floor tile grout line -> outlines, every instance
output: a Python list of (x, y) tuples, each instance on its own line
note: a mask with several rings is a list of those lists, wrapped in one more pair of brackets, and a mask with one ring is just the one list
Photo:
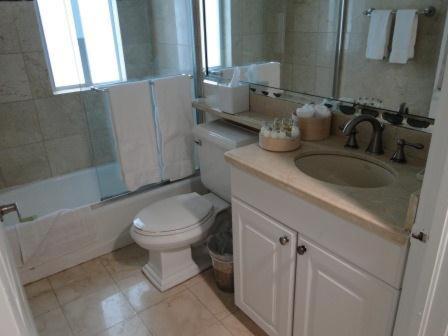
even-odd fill
[(152, 336), (151, 332), (139, 317), (139, 313), (134, 307), (126, 295), (121, 288), (119, 284), (114, 277), (107, 267), (105, 265), (102, 258), (106, 256), (111, 255), (113, 251), (111, 252), (103, 255), (96, 258), (109, 276), (121, 295), (123, 296), (125, 300), (129, 305), (134, 313), (135, 314), (127, 319), (126, 319), (117, 323), (102, 331), (97, 334), (98, 335), (102, 332), (106, 331), (116, 326), (121, 323), (129, 321), (134, 318), (138, 318), (144, 327), (149, 333)]
[[(88, 296), (92, 294), (94, 293), (92, 293), (76, 298), (73, 299), (64, 303), (64, 304), (60, 301), (59, 297), (57, 294), (56, 290), (53, 285), (51, 280), (50, 279), (53, 275), (46, 278), (49, 282), (52, 289), (61, 308), (61, 309), (65, 307), (67, 305), (77, 300), (82, 298), (84, 296)], [(95, 257), (94, 259), (87, 261), (69, 268), (62, 271), (54, 274), (55, 275), (69, 270), (74, 268), (81, 267), (82, 269), (82, 265), (88, 262), (95, 260), (96, 258)], [(71, 283), (72, 284), (77, 283), (88, 278), (92, 278), (92, 275), (86, 272), (86, 276), (81, 280), (77, 280)], [(101, 264), (105, 271), (109, 276), (110, 279), (111, 277), (111, 281), (114, 282), (113, 279), (107, 271), (107, 269)], [(60, 288), (62, 288), (67, 286), (63, 286)], [(118, 285), (117, 288), (119, 290)]]
[[(43, 315), (53, 311), (57, 308), (62, 308), (58, 299), (57, 298), (56, 294), (53, 289), (49, 280), (48, 277), (36, 281), (32, 283), (31, 284), (46, 280), (48, 283), (50, 287), (50, 290), (48, 291), (44, 291), (44, 293), (46, 293), (51, 292), (54, 296), (56, 300), (57, 304), (57, 307), (53, 307), (53, 308), (49, 310), (36, 315), (31, 311), (34, 321), (35, 320), (39, 317), (43, 316)], [(27, 295), (26, 290), (26, 286), (28, 285), (22, 285), (28, 303), (29, 305), (30, 297)], [(42, 293), (38, 295), (38, 296), (42, 295)], [(30, 309), (31, 310), (31, 306)]]
[[(104, 265), (103, 260), (99, 259), (100, 263), (105, 270), (120, 293), (124, 298), (134, 312), (136, 314), (133, 316), (138, 316), (139, 313), (134, 307), (130, 301), (127, 296), (123, 291), (119, 284), (114, 277), (107, 267)], [(111, 254), (111, 253), (103, 255), (105, 256)], [(104, 256), (102, 256), (101, 256), (97, 258), (100, 258)]]
[[(219, 321), (219, 324), (230, 334), (228, 335), (235, 336), (239, 336), (234, 334), (233, 334), (231, 330), (224, 325), (225, 324), (221, 322), (223, 321)], [(229, 314), (226, 318), (229, 316), (230, 316)], [(231, 315), (233, 315), (232, 313)]]
[[(103, 332), (117, 325), (122, 322), (130, 320), (132, 318), (137, 316), (137, 313), (124, 294), (107, 268), (104, 265), (100, 259), (99, 263), (105, 271), (111, 280), (118, 291), (122, 294), (134, 313), (136, 313), (131, 317), (119, 322), (95, 334), (98, 335)], [(47, 276), (47, 280), (55, 296), (59, 306), (70, 330), (73, 335), (77, 335), (76, 334), (64, 311), (64, 306), (65, 306), (81, 298), (81, 297), (70, 301), (62, 305), (57, 295), (51, 280)], [(86, 263), (102, 257), (103, 256), (98, 257), (93, 259), (69, 268), (57, 273), (61, 273), (67, 270), (77, 267), (82, 267), (82, 265)], [(91, 275), (86, 276), (90, 277)]]
[(212, 311), (202, 302), (198, 296), (196, 296), (194, 292), (190, 290), (189, 286), (187, 289), (200, 304), (203, 307), (207, 310), (216, 321), (216, 322), (220, 322), (220, 321)]
[[(146, 331), (148, 331), (150, 336), (154, 336), (141, 319), (138, 315), (139, 314), (136, 314), (132, 316), (114, 324), (110, 326), (105, 329), (98, 332), (91, 336), (97, 336), (117, 326), (122, 323), (128, 322), (133, 319), (136, 318), (139, 320), (144, 327)], [(126, 334), (125, 336), (127, 336)]]
[(57, 309), (59, 309), (60, 310), (69, 329), (72, 335), (75, 335), (75, 333), (64, 311), (63, 306), (60, 301), (49, 278), (51, 277), (45, 277), (47, 278), (43, 278), (48, 282), (52, 292), (56, 299), (56, 301), (58, 304), (59, 305), (55, 308), (43, 314), (41, 314), (37, 316), (33, 316), (34, 321), (36, 321), (39, 317), (49, 313)]
[[(50, 276), (46, 278), (49, 283), (50, 287), (52, 290), (55, 296), (59, 306), (63, 312), (63, 306), (64, 306), (60, 300), (52, 283), (50, 279), (51, 276)], [(57, 272), (56, 274), (58, 274)]]
[[(126, 300), (130, 305), (135, 314), (128, 318), (114, 324), (105, 329), (98, 332), (94, 335), (99, 335), (104, 332), (122, 323), (128, 322), (134, 318), (137, 318), (142, 324), (147, 332), (152, 336), (157, 336), (157, 334), (149, 328), (143, 322), (139, 315), (141, 312), (138, 312), (130, 303), (126, 296), (123, 292), (114, 278), (107, 268), (101, 263), (101, 266), (104, 267), (107, 273), (117, 287), (120, 293), (124, 296)], [(230, 312), (224, 319), (219, 319), (199, 298), (191, 289), (195, 284), (191, 286), (184, 286), (176, 295), (181, 293), (187, 291), (199, 302), (201, 306), (209, 312), (214, 319), (213, 323), (209, 326), (215, 325), (219, 325), (223, 327), (230, 335), (234, 335), (221, 321), (234, 313)], [(64, 312), (63, 307), (60, 303), (59, 299), (57, 299), (58, 307), (62, 312), (67, 325), (73, 335), (76, 335)], [(158, 305), (171, 298), (171, 296), (169, 296), (156, 304), (150, 306), (144, 310), (142, 312), (153, 307)], [(55, 293), (54, 288), (49, 278), (44, 278), (49, 282), (51, 290)], [(56, 308), (50, 311), (58, 309)]]
[(216, 320), (218, 322), (215, 324), (219, 324), (224, 327), (225, 330), (228, 331), (229, 334), (233, 336), (239, 336), (235, 334), (228, 328), (227, 329), (226, 325), (222, 322), (226, 319), (231, 316), (236, 316), (234, 315), (237, 311), (238, 313), (238, 307), (235, 304), (235, 306), (237, 309), (234, 311), (229, 311), (229, 314), (224, 317), (221, 319), (220, 319), (207, 307), (191, 289), (191, 287), (195, 286), (197, 284), (196, 283), (191, 286), (188, 286), (187, 289), (200, 303), (207, 311), (209, 311)]
[[(104, 267), (121, 294), (123, 295), (126, 301), (130, 305), (132, 309), (135, 313), (135, 315), (127, 320), (126, 321), (130, 320), (132, 318), (137, 317), (148, 332), (150, 336), (157, 336), (154, 331), (153, 331), (148, 327), (146, 325), (142, 320), (140, 317), (140, 314), (145, 311), (165, 301), (168, 297), (155, 304), (151, 305), (140, 311), (134, 308), (134, 307), (130, 301), (127, 296), (123, 291), (119, 284), (115, 278), (109, 270), (104, 264), (104, 260), (100, 260), (100, 264)], [(112, 252), (99, 257), (97, 258), (99, 258), (103, 257), (112, 253)], [(114, 326), (118, 325), (118, 323), (114, 325)], [(143, 274), (141, 270), (139, 271)], [(113, 327), (106, 329), (107, 330), (111, 328)], [(182, 291), (178, 292), (181, 293)], [(124, 322), (122, 321), (123, 322), (118, 322), (120, 323)]]
[[(93, 260), (98, 259), (99, 264), (104, 270), (108, 276), (110, 278), (118, 293), (122, 295), (134, 314), (130, 317), (119, 322), (97, 333), (98, 334), (107, 330), (118, 324), (136, 317), (141, 321), (147, 331), (152, 335), (151, 332), (141, 320), (136, 309), (132, 305), (112, 275), (113, 274), (109, 271), (100, 258), (107, 255), (112, 254), (108, 253), (88, 261), (79, 264), (61, 271), (55, 274), (61, 273), (70, 269), (78, 267), (82, 267), (82, 265)], [(33, 315), (34, 322), (38, 318), (55, 310), (60, 309), (63, 315), (65, 321), (72, 334), (76, 336), (76, 334), (64, 311), (64, 307), (70, 303), (82, 298), (82, 297), (75, 299), (65, 303), (63, 306), (50, 279), (51, 275), (47, 277), (37, 281), (43, 280), (47, 282), (49, 286), (49, 291), (47, 291), (52, 293), (56, 300), (57, 306), (53, 308), (48, 311), (35, 316)], [(87, 277), (91, 277), (92, 275), (87, 273)], [(28, 296), (26, 300), (29, 300)]]
[[(148, 310), (161, 304), (175, 296), (180, 294), (183, 293), (189, 289), (186, 286), (182, 288), (179, 291), (174, 294), (168, 296), (153, 304), (151, 304), (147, 307), (141, 310), (142, 311), (137, 311), (137, 313), (138, 315)], [(154, 287), (157, 291), (158, 290), (150, 280), (145, 277)], [(163, 293), (162, 291), (161, 293)]]
[[(140, 314), (147, 310), (159, 305), (176, 295), (180, 295), (181, 293), (188, 292), (197, 300), (202, 308), (209, 312), (213, 318), (213, 322), (209, 325), (220, 325), (232, 335), (232, 332), (221, 322), (235, 312), (228, 309), (229, 314), (228, 314), (221, 319), (208, 308), (206, 304), (202, 302), (200, 298), (193, 292), (192, 288), (198, 284), (201, 280), (193, 282), (189, 287), (185, 284), (179, 284), (183, 287), (178, 289), (180, 290), (173, 295), (169, 295), (158, 302), (147, 307), (140, 311), (133, 306), (123, 290), (119, 285), (119, 282), (116, 278), (114, 273), (110, 271), (106, 264), (107, 260), (101, 258), (109, 255), (112, 253), (108, 253), (93, 259), (91, 261), (98, 259), (98, 264), (105, 273), (110, 279), (112, 283), (116, 288), (117, 292), (115, 293), (120, 293), (131, 308), (133, 315), (98, 332), (94, 335), (98, 335), (122, 323), (124, 323), (136, 318), (143, 324), (145, 330), (152, 336), (159, 336), (144, 323), (140, 316)], [(62, 305), (57, 295), (53, 284), (50, 280), (50, 276), (44, 279), (46, 279), (49, 283), (50, 288), (56, 298), (58, 306), (62, 311), (65, 320), (69, 328), (73, 335), (76, 335), (72, 326), (69, 322), (64, 311), (64, 306), (76, 300), (73, 300)], [(204, 272), (203, 272), (195, 276), (200, 277), (204, 275)], [(84, 263), (70, 267), (73, 268), (83, 265)], [(87, 277), (92, 277), (92, 274), (87, 273)], [(150, 282), (146, 277), (144, 278)], [(84, 294), (80, 298), (85, 296)], [(57, 309), (55, 308), (51, 310)]]
[[(227, 308), (227, 306), (223, 303), (224, 306), (228, 313), (228, 314), (220, 319), (221, 318), (218, 318), (217, 314), (213, 313), (201, 300), (191, 289), (192, 287), (196, 286), (199, 282), (196, 283), (192, 284), (192, 285), (187, 287), (188, 290), (192, 293), (195, 298), (197, 298), (200, 303), (220, 322), (229, 316), (234, 314), (234, 313), (238, 311), (238, 308), (235, 303), (234, 305), (235, 307), (235, 311), (233, 311)], [(198, 276), (210, 270), (211, 269), (207, 269), (207, 270), (197, 275)], [(203, 280), (206, 282), (206, 281), (204, 278)]]

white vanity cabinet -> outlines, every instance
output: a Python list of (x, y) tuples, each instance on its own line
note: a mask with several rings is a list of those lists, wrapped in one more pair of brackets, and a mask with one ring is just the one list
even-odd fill
[(235, 272), (235, 300), (237, 305), (270, 336), (391, 336), (400, 289), (407, 249), (407, 245), (401, 246), (363, 229), (307, 202), (300, 198), (236, 168), (232, 168), (232, 205)]
[(234, 242), (234, 252), (237, 262), (235, 266), (235, 301), (240, 308), (271, 336), (291, 335), (292, 327), (296, 254), (297, 234), (283, 225), (239, 201), (234, 199), (232, 203)]
[(324, 336), (328, 335), (337, 336), (380, 336), (391, 335), (395, 313), (398, 291), (364, 271), (331, 254), (315, 244), (304, 239), (300, 239), (298, 250), (301, 254), (297, 260), (296, 286), (294, 312), (294, 336)]

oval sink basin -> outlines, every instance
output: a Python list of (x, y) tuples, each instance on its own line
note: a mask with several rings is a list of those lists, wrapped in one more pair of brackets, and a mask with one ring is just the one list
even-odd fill
[(342, 186), (362, 188), (377, 188), (386, 186), (392, 184), (395, 180), (396, 174), (390, 169), (378, 162), (372, 161), (367, 158), (348, 154), (320, 152), (308, 153), (296, 158), (295, 163), (298, 169), (309, 176), (324, 182)]

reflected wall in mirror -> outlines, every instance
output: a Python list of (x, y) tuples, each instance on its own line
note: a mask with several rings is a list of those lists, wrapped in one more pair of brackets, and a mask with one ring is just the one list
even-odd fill
[[(373, 0), (360, 1), (356, 0), (348, 0), (346, 14), (346, 32), (344, 38), (343, 58), (340, 81), (340, 97), (356, 98), (361, 97), (376, 98), (382, 100), (384, 108), (398, 111), (401, 103), (406, 103), (409, 109), (409, 113), (424, 116), (428, 115), (434, 90), (445, 22), (448, 1), (440, 0), (417, 1), (413, 0), (393, 0), (380, 2)], [(417, 15), (417, 34), (413, 57), (405, 64), (394, 63), (390, 56), (394, 34), (398, 34), (396, 14), (392, 15), (392, 25), (388, 48), (385, 58), (381, 60), (374, 60), (366, 58), (369, 28), (372, 17), (363, 12), (369, 8), (400, 9), (415, 9), (422, 10), (432, 5), (436, 11), (434, 16)]]
[[(251, 82), (262, 83), (288, 90), (303, 92), (325, 96), (331, 96), (337, 26), (339, 19), (339, 0), (309, 1), (285, 0), (204, 0), (205, 9), (208, 64), (209, 73), (220, 75), (227, 78), (232, 75), (225, 68), (255, 64), (252, 69), (261, 63), (278, 62), (259, 70), (243, 70), (243, 79)], [(270, 72), (266, 79), (266, 74), (256, 72)]]
[[(376, 106), (387, 110), (398, 111), (401, 103), (406, 103), (409, 113), (427, 117), (440, 80), (439, 76), (446, 53), (444, 32), (448, 0), (393, 0), (389, 1), (367, 0), (240, 0), (203, 0), (207, 43), (208, 73), (230, 79), (235, 66), (243, 66), (241, 80), (276, 87), (281, 89), (369, 104), (374, 101)], [(395, 10), (400, 9), (416, 9), (421, 10), (432, 6), (436, 9), (433, 16), (419, 15), (414, 56), (405, 64), (391, 63), (389, 57), (396, 28), (396, 14), (391, 15), (391, 28), (386, 40), (386, 54), (383, 60), (367, 59), (366, 52), (371, 16), (365, 15), (364, 11), (370, 8)], [(338, 55), (341, 62), (336, 62)]]

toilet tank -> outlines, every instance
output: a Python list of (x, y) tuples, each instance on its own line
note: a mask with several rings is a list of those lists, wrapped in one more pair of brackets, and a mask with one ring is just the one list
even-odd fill
[(196, 146), (198, 152), (202, 183), (212, 192), (230, 203), (230, 166), (225, 162), (224, 153), (230, 150), (256, 142), (259, 136), (256, 133), (226, 122), (221, 120), (217, 120), (209, 123), (199, 125), (194, 128), (194, 134)]

